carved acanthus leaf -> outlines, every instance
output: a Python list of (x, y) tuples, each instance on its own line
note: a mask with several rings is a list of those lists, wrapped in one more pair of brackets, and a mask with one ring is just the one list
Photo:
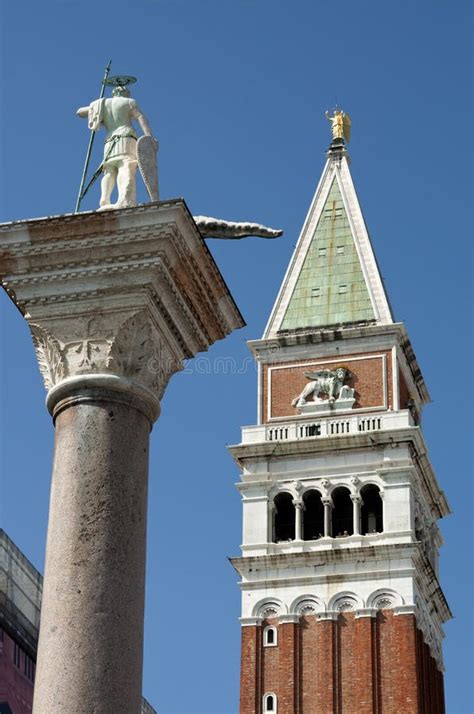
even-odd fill
[(181, 363), (173, 357), (162, 337), (153, 329), (146, 311), (141, 311), (130, 317), (122, 324), (116, 336), (110, 344), (106, 361), (106, 368), (114, 373), (138, 380), (156, 393), (160, 399), (171, 375), (182, 368)]
[(40, 370), (42, 375), (46, 389), (50, 389), (58, 382), (67, 376), (67, 369), (58, 340), (45, 329), (36, 324), (29, 324)]
[(117, 335), (113, 340), (109, 350), (106, 366), (121, 373), (125, 376), (132, 377), (136, 376), (147, 369), (147, 362), (153, 352), (152, 345), (151, 327), (145, 312), (143, 311), (128, 318), (122, 325)]

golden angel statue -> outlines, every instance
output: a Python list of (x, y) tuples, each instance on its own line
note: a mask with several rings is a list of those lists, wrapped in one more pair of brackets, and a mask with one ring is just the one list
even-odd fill
[(350, 141), (351, 125), (351, 120), (349, 114), (337, 108), (335, 108), (332, 118), (326, 110), (325, 115), (331, 125), (333, 140), (340, 139), (345, 140), (346, 144)]

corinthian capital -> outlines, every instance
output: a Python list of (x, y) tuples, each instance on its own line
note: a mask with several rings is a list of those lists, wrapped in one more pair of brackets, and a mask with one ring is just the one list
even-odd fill
[(0, 271), (3, 286), (24, 315), (30, 327), (40, 369), (48, 392), (48, 403), (51, 410), (57, 394), (65, 395), (69, 386), (106, 384), (108, 388), (139, 391), (142, 398), (148, 401), (155, 419), (159, 409), (159, 403), (171, 375), (181, 369), (182, 361), (192, 357), (243, 324), (240, 314), (184, 202), (178, 200), (117, 211), (57, 217), (0, 226)]
[(97, 312), (95, 317), (80, 317), (75, 320), (68, 320), (66, 326), (57, 321), (54, 327), (56, 335), (45, 327), (32, 323), (30, 327), (40, 370), (47, 390), (51, 389), (66, 379), (83, 375), (114, 375), (135, 381), (155, 393), (156, 397), (160, 399), (171, 375), (181, 369), (181, 362), (172, 352), (161, 334), (153, 327), (145, 309), (130, 315), (121, 321), (101, 318)]

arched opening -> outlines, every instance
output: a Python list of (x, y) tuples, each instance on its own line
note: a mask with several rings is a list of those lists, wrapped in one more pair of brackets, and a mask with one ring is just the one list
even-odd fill
[(353, 534), (353, 505), (350, 497), (350, 493), (348, 489), (344, 487), (337, 487), (332, 493), (333, 508), (332, 513), (332, 537), (345, 537)]
[(375, 485), (368, 485), (361, 489), (361, 495), (363, 502), (361, 509), (361, 534), (364, 535), (383, 532), (383, 504), (379, 488)]
[(295, 536), (295, 508), (293, 504), (293, 499), (291, 494), (285, 492), (277, 495), (274, 500), (274, 542), (294, 540)]
[(310, 490), (303, 495), (304, 510), (303, 515), (303, 540), (316, 540), (324, 536), (324, 507), (321, 500), (321, 495), (318, 491)]
[(263, 710), (264, 714), (277, 714), (277, 702), (276, 695), (272, 693), (264, 694), (263, 703)]
[(277, 631), (276, 627), (272, 626), (267, 626), (264, 631), (264, 646), (266, 647), (277, 646)]

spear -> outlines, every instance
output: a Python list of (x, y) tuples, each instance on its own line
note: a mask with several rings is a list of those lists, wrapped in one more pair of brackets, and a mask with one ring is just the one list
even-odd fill
[[(75, 208), (75, 213), (79, 212), (81, 202), (84, 195), (83, 191), (88, 169), (95, 136), (95, 132), (91, 131), (88, 147), (87, 151), (80, 185)], [(106, 82), (110, 71), (112, 59), (111, 61), (110, 59), (105, 71), (101, 86), (100, 99), (104, 97)]]

